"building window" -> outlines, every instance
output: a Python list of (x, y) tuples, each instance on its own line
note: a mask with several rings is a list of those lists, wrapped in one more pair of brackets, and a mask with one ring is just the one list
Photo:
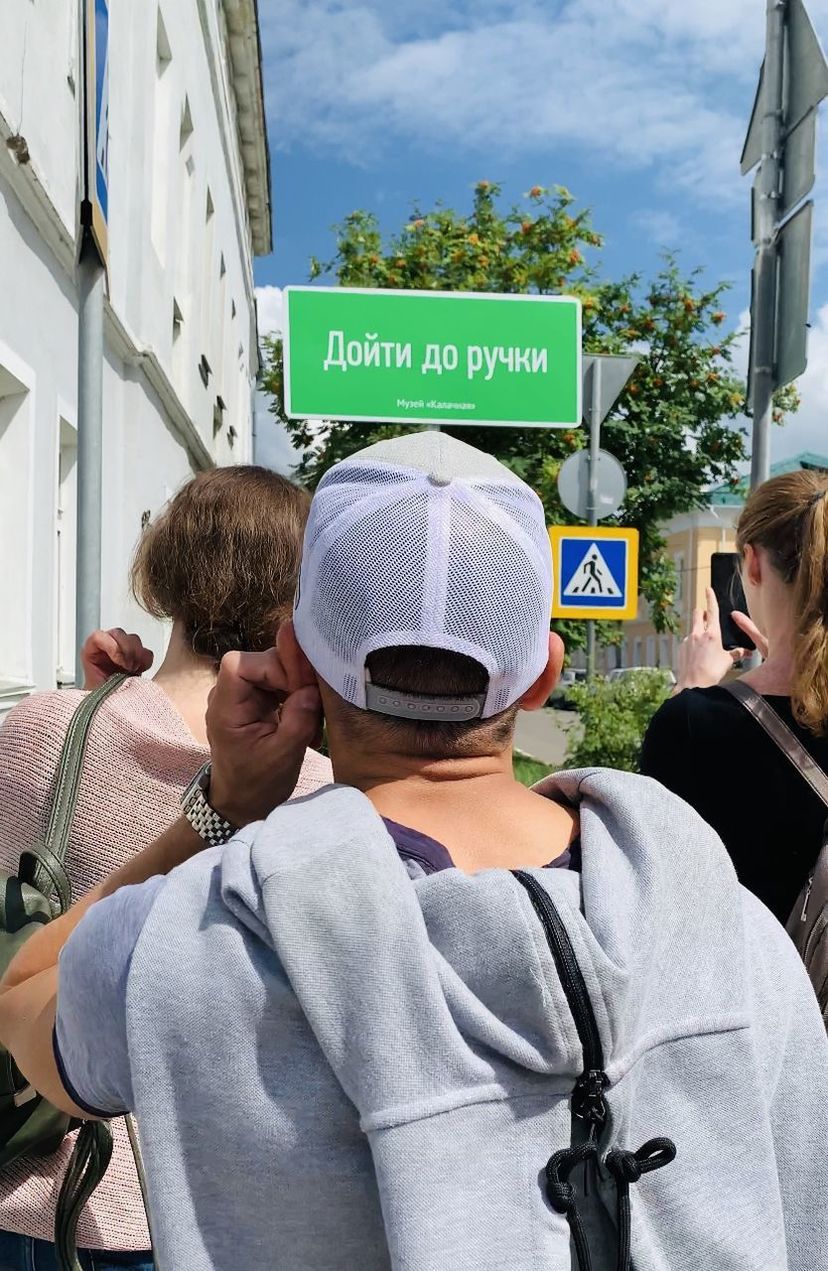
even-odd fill
[[(173, 307), (173, 367), (177, 391), (186, 403), (189, 399), (191, 386), (190, 359), (193, 355), (197, 335), (192, 319), (198, 308), (193, 247), (196, 214), (196, 165), (194, 155), (194, 129), (189, 100), (185, 94), (178, 121), (178, 144), (174, 223), (172, 229), (175, 256), (173, 284), (175, 292)], [(183, 317), (186, 313), (188, 321), (184, 324)]]
[(645, 665), (648, 667), (652, 667), (656, 665), (656, 641), (654, 636), (647, 637), (646, 646), (646, 660)]
[(685, 594), (685, 557), (683, 553), (676, 553), (673, 558), (676, 575), (676, 584), (674, 598), (675, 607), (680, 610), (683, 607)]
[(172, 77), (169, 71), (172, 55), (160, 8), (157, 13), (156, 56), (156, 75), (154, 100), (152, 204), (151, 211), (151, 240), (161, 264), (165, 263), (170, 205), (170, 176), (172, 169)]
[(215, 279), (218, 273), (215, 267), (214, 252), (215, 248), (214, 239), (215, 212), (211, 190), (207, 188), (201, 278), (201, 303), (202, 315), (201, 350), (204, 355), (212, 356), (215, 288)]
[(181, 113), (179, 132), (179, 150), (183, 151), (192, 135), (194, 130), (189, 98), (185, 95)]
[(659, 667), (666, 669), (670, 669), (672, 660), (671, 653), (671, 646), (672, 642), (670, 636), (661, 636), (659, 643)]
[(639, 668), (642, 664), (642, 639), (637, 637), (633, 642), (633, 660), (632, 665)]
[(57, 654), (57, 682), (60, 687), (75, 684), (75, 645), (76, 639), (75, 602), (77, 524), (77, 433), (75, 428), (62, 418), (59, 427), (58, 485), (57, 500), (57, 596), (56, 600), (57, 622), (56, 640)]
[(219, 266), (218, 292), (217, 303), (217, 315), (212, 335), (215, 342), (213, 349), (213, 354), (217, 367), (217, 379), (218, 385), (223, 391), (226, 387), (228, 379), (227, 368), (228, 359), (232, 357), (232, 345), (229, 350), (226, 346), (227, 275), (227, 271), (224, 255), (221, 252)]
[(32, 676), (30, 630), (32, 599), (32, 581), (29, 555), (31, 546), (31, 510), (32, 404), (28, 386), (0, 361), (0, 543), (3, 549), (3, 567), (0, 571), (0, 611), (3, 617), (0, 627), (0, 686), (30, 684)]

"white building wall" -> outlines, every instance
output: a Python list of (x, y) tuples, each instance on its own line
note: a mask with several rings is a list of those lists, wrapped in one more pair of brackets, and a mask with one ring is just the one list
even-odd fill
[[(146, 514), (153, 515), (192, 472), (211, 465), (250, 461), (252, 453), (251, 387), (257, 367), (251, 244), (269, 245), (266, 146), (262, 122), (258, 148), (249, 106), (258, 68), (229, 55), (225, 8), (237, 30), (255, 19), (255, 8), (241, 0), (152, 0), (110, 5), (110, 249), (103, 392), (104, 468), (102, 622), (135, 628), (160, 654), (165, 633), (138, 611), (128, 594), (128, 563)], [(77, 300), (75, 271), (80, 95), (76, 6), (63, 0), (5, 0), (0, 45), (0, 653), (0, 711), (23, 692), (53, 686), (71, 675), (74, 512), (72, 441), (77, 422)], [(244, 93), (247, 145), (240, 150), (236, 90)]]

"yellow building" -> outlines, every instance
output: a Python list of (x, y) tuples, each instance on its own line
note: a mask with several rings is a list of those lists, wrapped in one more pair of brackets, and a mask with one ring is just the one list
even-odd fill
[[(746, 484), (735, 488), (725, 485), (710, 491), (709, 505), (696, 511), (676, 516), (664, 528), (667, 545), (666, 549), (675, 566), (677, 578), (675, 605), (679, 620), (679, 633), (675, 635), (659, 635), (651, 623), (647, 603), (641, 599), (637, 619), (623, 624), (624, 639), (620, 648), (599, 649), (599, 670), (606, 672), (616, 667), (662, 667), (676, 669), (679, 642), (689, 632), (694, 608), (705, 608), (705, 590), (711, 584), (711, 559), (714, 553), (735, 551), (735, 528), (746, 496)], [(803, 469), (828, 471), (828, 458), (807, 452), (772, 466), (772, 475)]]

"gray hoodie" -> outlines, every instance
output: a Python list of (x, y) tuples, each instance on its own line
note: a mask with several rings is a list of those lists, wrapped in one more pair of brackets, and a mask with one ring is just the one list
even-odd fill
[[(625, 1193), (631, 1206), (631, 1257), (637, 1271), (812, 1271), (828, 1263), (828, 1047), (812, 991), (788, 937), (761, 904), (739, 887), (720, 841), (690, 808), (650, 780), (607, 771), (560, 773), (542, 791), (580, 807), (584, 869), (529, 871), (555, 906), (589, 991), (609, 1083), (596, 1164), (560, 1160), (549, 1192), (546, 1164), (554, 1154), (584, 1142), (588, 1125), (573, 1118), (569, 1099), (585, 1065), (583, 1049), (544, 926), (525, 887), (505, 870), (467, 876), (455, 869), (412, 880), (367, 798), (338, 786), (284, 806), (221, 850), (203, 854), (169, 876), (154, 902), (133, 955), (127, 990), (128, 1045), (135, 1102), (148, 1169), (158, 1259), (163, 1271), (388, 1271), (562, 1271), (579, 1266), (562, 1202), (575, 1200), (593, 1271), (616, 1271)], [(635, 1159), (631, 1153), (664, 1135), (676, 1145), (675, 1161), (662, 1145)]]

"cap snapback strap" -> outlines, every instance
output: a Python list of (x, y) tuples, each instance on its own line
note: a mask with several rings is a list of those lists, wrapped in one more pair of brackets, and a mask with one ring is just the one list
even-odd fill
[(386, 688), (372, 683), (366, 673), (365, 702), (367, 710), (392, 717), (417, 721), (452, 722), (467, 722), (482, 717), (487, 697), (486, 692), (460, 697), (436, 697)]

